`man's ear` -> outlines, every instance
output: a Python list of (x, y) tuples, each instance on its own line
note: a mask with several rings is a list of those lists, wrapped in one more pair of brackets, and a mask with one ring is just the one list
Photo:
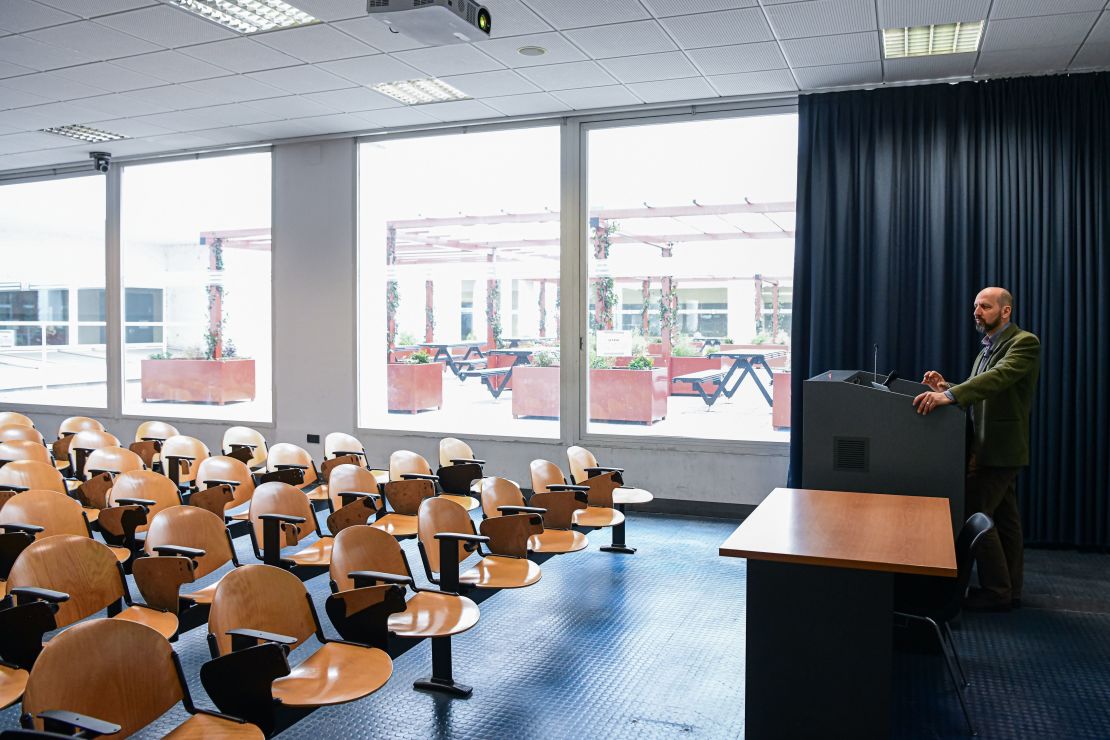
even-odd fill
[(1009, 320), (1012, 312), (1012, 306), (1007, 305), (1002, 307), (1001, 313), (1003, 320)]

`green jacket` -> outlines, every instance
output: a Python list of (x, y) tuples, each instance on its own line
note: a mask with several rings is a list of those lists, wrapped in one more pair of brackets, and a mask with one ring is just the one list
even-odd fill
[(974, 434), (972, 449), (978, 465), (994, 467), (1020, 467), (1029, 465), (1029, 434), (1031, 405), (1040, 369), (1040, 346), (1038, 337), (1011, 324), (995, 339), (995, 346), (984, 370), (975, 374), (982, 357), (982, 351), (976, 357), (970, 378), (949, 388), (961, 408), (972, 407)]

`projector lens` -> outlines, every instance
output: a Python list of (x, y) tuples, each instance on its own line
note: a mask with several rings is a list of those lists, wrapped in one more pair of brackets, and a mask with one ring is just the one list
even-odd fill
[(491, 17), (489, 11), (483, 8), (478, 11), (478, 26), (480, 30), (488, 34), (491, 32)]

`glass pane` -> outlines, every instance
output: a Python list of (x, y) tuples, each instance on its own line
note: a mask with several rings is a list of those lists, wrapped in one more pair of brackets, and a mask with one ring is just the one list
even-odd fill
[[(81, 310), (80, 295), (103, 293), (105, 280), (105, 178), (94, 176), (0, 186), (0, 327), (0, 404), (23, 403), (99, 408), (106, 407), (106, 360), (103, 346), (84, 343), (75, 323)], [(70, 312), (71, 300), (78, 305), (78, 312)]]
[(589, 133), (589, 218), (586, 227), (589, 268), (586, 311), (590, 328), (590, 366), (587, 370), (589, 432), (735, 440), (787, 440), (789, 423), (790, 293), (793, 266), (797, 143), (797, 116), (792, 114), (601, 129)]
[(271, 325), (271, 160), (268, 152), (126, 167), (122, 176), (121, 232), (124, 288), (124, 412), (137, 415), (267, 421), (272, 418)]
[(362, 144), (360, 148), (360, 240), (359, 255), (360, 341), (360, 426), (446, 433), (557, 437), (559, 409), (558, 331), (559, 327), (559, 132), (555, 126), (531, 129), (454, 135)]
[(105, 294), (104, 289), (79, 289), (78, 294), (78, 320), (84, 322), (106, 321)]

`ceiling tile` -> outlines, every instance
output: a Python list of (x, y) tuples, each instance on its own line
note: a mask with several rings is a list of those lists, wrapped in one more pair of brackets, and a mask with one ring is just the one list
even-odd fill
[(167, 82), (177, 83), (230, 75), (229, 71), (175, 51), (161, 51), (158, 52), (114, 60), (113, 64), (154, 76)]
[(383, 52), (390, 52), (416, 48), (422, 48), (426, 45), (407, 36), (392, 31), (383, 23), (368, 16), (339, 22), (331, 24), (336, 28)]
[(705, 75), (717, 75), (786, 68), (788, 66), (777, 42), (771, 41), (750, 44), (694, 49), (686, 53)]
[(663, 30), (657, 21), (649, 20), (606, 26), (568, 30), (563, 35), (593, 58), (602, 58), (654, 53), (673, 50), (677, 48), (675, 44)]
[(1075, 13), (1062, 15), (989, 21), (982, 47), (982, 51), (990, 51), (1029, 48), (1043, 46), (1061, 46), (1082, 43), (1098, 17), (1099, 13)]
[(664, 52), (666, 53), (617, 58), (601, 61), (602, 65), (621, 82), (640, 82), (697, 76), (699, 72), (682, 52)]
[(70, 102), (57, 102), (21, 109), (20, 111), (39, 118), (45, 122), (35, 128), (44, 128), (79, 123), (83, 123), (102, 118), (104, 114), (93, 109)]
[(502, 117), (499, 112), (475, 100), (466, 100), (420, 105), (421, 112), (426, 114), (438, 120), (448, 122), (464, 120), (471, 120)]
[(81, 17), (87, 18), (114, 13), (157, 4), (157, 0), (96, 0), (92, 2), (88, 0), (37, 0), (39, 2)]
[[(167, 128), (133, 118), (118, 118), (99, 121), (94, 121), (89, 124), (99, 129), (122, 135), (131, 138), (135, 138), (165, 134), (171, 132)], [(115, 142), (110, 142), (110, 146), (115, 146)]]
[(967, 77), (971, 75), (976, 58), (975, 53), (965, 53), (927, 57), (892, 59), (885, 60), (885, 81), (937, 80), (958, 77)]
[(180, 53), (238, 73), (243, 73), (299, 65), (299, 60), (255, 41), (250, 38), (242, 37), (187, 47), (179, 49)]
[(252, 125), (250, 129), (257, 134), (260, 138), (269, 140), (305, 137), (310, 136), (317, 132), (311, 123), (303, 119), (295, 119), (269, 122)]
[(219, 121), (197, 113), (196, 109), (187, 111), (174, 111), (144, 116), (136, 117), (132, 120), (161, 127), (173, 132), (197, 131), (207, 128), (214, 128), (223, 124)]
[(807, 90), (865, 84), (881, 84), (883, 80), (883, 70), (880, 62), (864, 62), (823, 66), (807, 67), (794, 70), (794, 75), (801, 89)]
[(1081, 47), (1071, 65), (1071, 69), (1099, 69), (1110, 68), (1110, 43), (1092, 43), (1088, 42)]
[(303, 98), (327, 107), (335, 111), (356, 113), (361, 112), (401, 106), (399, 102), (392, 98), (365, 87), (355, 87), (346, 89), (306, 94)]
[(299, 66), (251, 73), (247, 76), (290, 93), (298, 94), (321, 91), (337, 90), (351, 86), (350, 81), (312, 65), (301, 65)]
[(223, 145), (252, 143), (263, 139), (262, 135), (251, 127), (242, 125), (223, 127), (203, 130), (200, 135), (213, 143)]
[(929, 0), (925, 3), (920, 0), (878, 0), (878, 15), (880, 28), (891, 28), (985, 20), (992, 0)]
[(147, 137), (141, 140), (150, 146), (146, 151), (159, 153), (200, 148), (210, 146), (213, 142), (201, 134), (181, 133), (174, 133), (159, 136)]
[(322, 63), (317, 66), (329, 72), (361, 85), (373, 85), (378, 83), (421, 78), (426, 76), (420, 71), (384, 53), (365, 57)]
[(746, 9), (679, 16), (665, 19), (661, 21), (683, 49), (740, 44), (773, 40), (774, 37), (766, 21), (763, 10), (759, 8)]
[(221, 101), (212, 101), (205, 92), (193, 89), (182, 84), (178, 84), (145, 89), (127, 94), (133, 96), (140, 101), (146, 101), (171, 110), (175, 110), (214, 104)]
[[(38, 73), (4, 80), (0, 85), (4, 88), (21, 91), (42, 98), (44, 102), (57, 101), (90, 96), (110, 91), (78, 82), (58, 71)], [(18, 107), (8, 101), (6, 93), (0, 93), (0, 108)], [(80, 69), (79, 66), (71, 69)]]
[(1103, 10), (1106, 4), (1105, 0), (1052, 0), (1048, 3), (1043, 0), (994, 0), (990, 13), (991, 20), (1036, 16), (1041, 16)]
[(48, 70), (96, 61), (86, 54), (38, 42), (26, 36), (14, 35), (0, 38), (0, 61), (6, 61), (37, 70)]
[(443, 77), (442, 80), (462, 91), (471, 97), (480, 98), (494, 97), (538, 92), (538, 88), (515, 72), (511, 70), (497, 70), (495, 71)]
[(233, 76), (196, 81), (187, 84), (187, 87), (206, 95), (208, 104), (216, 104), (245, 101), (256, 99), (281, 96), (283, 92), (277, 88), (243, 76), (235, 75)]
[(368, 123), (364, 118), (351, 114), (339, 113), (309, 118), (297, 119), (295, 122), (307, 128), (307, 134), (300, 135), (313, 135), (343, 133), (361, 133), (368, 129)]
[(753, 7), (757, 5), (757, 0), (644, 0), (645, 5), (657, 17), (664, 17), (687, 14)]
[(466, 44), (453, 45), (396, 52), (393, 57), (432, 76), (440, 76), (487, 71), (503, 68), (500, 63), (478, 50), (478, 47)]
[(629, 84), (628, 88), (638, 97), (648, 103), (655, 103), (682, 100), (694, 100), (718, 97), (717, 93), (709, 83), (702, 77), (655, 81)]
[(333, 107), (314, 100), (310, 100), (303, 96), (287, 96), (283, 97), (258, 100), (251, 103), (252, 107), (271, 113), (276, 118), (285, 119), (324, 115), (340, 112), (339, 108)]
[(748, 95), (787, 91), (793, 91), (797, 89), (794, 79), (789, 70), (773, 70), (766, 71), (708, 77), (710, 82), (722, 96)]
[(6, 62), (0, 62), (0, 79), (32, 73), (34, 70), (30, 68)]
[(33, 32), (26, 36), (40, 42), (50, 44), (84, 54), (92, 59), (103, 60), (151, 52), (159, 50), (160, 46), (130, 35), (108, 28), (91, 21), (79, 22)]
[(97, 22), (157, 44), (171, 48), (236, 37), (235, 32), (184, 11), (163, 4), (156, 6), (98, 18)]
[(369, 55), (377, 50), (348, 35), (326, 25), (311, 25), (261, 34), (256, 37), (261, 43), (307, 62), (320, 62)]
[(578, 110), (583, 110), (641, 104), (641, 100), (625, 87), (618, 85), (577, 89), (571, 89), (554, 92), (555, 96), (566, 103), (572, 108)]
[(491, 37), (495, 39), (510, 36), (539, 33), (551, 31), (552, 27), (519, 0), (486, 0), (483, 4), (489, 9), (492, 22)]
[(12, 109), (44, 104), (51, 102), (57, 98), (48, 97), (12, 87), (10, 84), (26, 78), (15, 78), (0, 82), (0, 110)]
[(1095, 42), (1096, 43), (1110, 43), (1110, 10), (1104, 12), (1087, 39), (1087, 43)]
[(582, 61), (561, 64), (530, 67), (519, 70), (520, 74), (547, 91), (610, 85), (618, 82), (594, 61)]
[(233, 103), (222, 105), (191, 109), (187, 113), (204, 118), (211, 124), (207, 127), (248, 125), (260, 122), (276, 120), (272, 113), (244, 103)]
[(873, 61), (880, 61), (880, 48), (877, 34), (873, 32), (861, 33), (786, 40), (782, 42), (783, 50), (792, 68)]
[(366, 0), (294, 0), (293, 5), (316, 18), (325, 21), (334, 21), (342, 19), (362, 17), (366, 15)]
[(815, 1), (771, 6), (766, 9), (769, 20), (778, 37), (784, 39), (878, 30), (874, 0), (813, 0)]
[(638, 0), (605, 0), (601, 2), (594, 0), (529, 0), (530, 7), (539, 15), (556, 29), (565, 29), (616, 23), (644, 19), (650, 17)]
[(420, 112), (418, 107), (404, 106), (402, 107), (372, 111), (359, 115), (373, 125), (381, 127), (396, 127), (420, 125), (437, 122), (432, 117)]
[(0, 28), (13, 33), (19, 33), (78, 20), (78, 17), (38, 3), (31, 0), (4, 0), (0, 7)]
[(505, 115), (512, 116), (530, 115), (568, 110), (569, 106), (562, 101), (545, 92), (487, 98), (482, 101), (495, 110)]
[(1037, 72), (1050, 72), (1066, 69), (1077, 50), (1076, 45), (1061, 47), (1045, 47), (999, 51), (983, 51), (975, 67), (975, 75), (993, 75), (1000, 76), (1014, 74), (1025, 74)]
[[(37, 132), (24, 132), (0, 136), (0, 154), (26, 152), (40, 149), (55, 148), (67, 145), (63, 137)], [(74, 143), (70, 139), (69, 144)]]
[(81, 105), (105, 114), (101, 118), (110, 119), (166, 112), (174, 108), (170, 106), (141, 97), (147, 90), (121, 93), (84, 98), (80, 101)]
[[(516, 68), (546, 65), (584, 60), (586, 56), (560, 33), (547, 33), (492, 40), (475, 44), (482, 52), (496, 59), (506, 66)], [(525, 46), (535, 46), (545, 49), (546, 53), (540, 56), (533, 57), (521, 55), (518, 50)]]
[(135, 71), (106, 62), (93, 63), (59, 70), (55, 73), (92, 87), (96, 87), (111, 92), (120, 92), (162, 85), (163, 81)]

